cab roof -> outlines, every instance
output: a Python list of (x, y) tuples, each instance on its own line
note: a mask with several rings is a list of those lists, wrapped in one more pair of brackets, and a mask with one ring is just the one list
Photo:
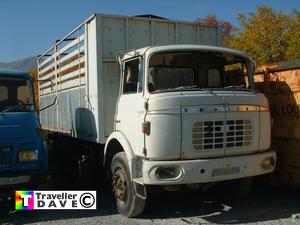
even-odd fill
[(149, 55), (153, 53), (163, 52), (172, 51), (182, 51), (186, 50), (201, 51), (206, 52), (204, 51), (211, 52), (215, 52), (231, 54), (237, 55), (245, 58), (249, 58), (249, 56), (243, 52), (237, 50), (226, 48), (213, 46), (205, 45), (163, 45), (161, 46), (151, 46), (138, 49), (131, 51), (126, 52), (123, 56), (123, 59), (131, 58), (131, 57), (139, 55), (143, 55), (145, 54)]
[(0, 77), (8, 77), (6, 76), (13, 77), (22, 78), (31, 79), (31, 80), (33, 79), (32, 76), (25, 72), (11, 69), (1, 68), (0, 69)]

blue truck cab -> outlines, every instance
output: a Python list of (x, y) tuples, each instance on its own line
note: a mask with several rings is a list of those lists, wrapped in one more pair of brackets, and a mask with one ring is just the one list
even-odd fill
[(46, 145), (41, 136), (41, 126), (35, 105), (34, 96), (34, 82), (32, 77), (28, 74), (24, 72), (0, 69), (0, 195), (16, 189), (34, 188), (46, 181), (46, 173), (48, 165), (48, 152)]

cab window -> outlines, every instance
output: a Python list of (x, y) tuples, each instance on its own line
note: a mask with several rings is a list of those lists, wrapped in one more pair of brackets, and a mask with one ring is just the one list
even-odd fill
[(7, 100), (8, 100), (8, 88), (4, 86), (0, 86), (0, 102)]
[(124, 69), (123, 89), (123, 94), (131, 94), (135, 93), (142, 92), (143, 81), (142, 70), (142, 65), (139, 58), (138, 58), (136, 59), (135, 59), (125, 62)]

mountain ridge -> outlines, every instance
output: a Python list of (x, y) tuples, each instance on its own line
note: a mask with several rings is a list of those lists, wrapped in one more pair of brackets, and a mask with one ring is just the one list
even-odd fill
[(6, 62), (8, 63), (2, 62), (0, 62), (0, 67), (3, 68), (19, 70), (23, 71), (34, 70), (36, 69), (37, 65), (36, 66), (37, 56), (32, 56), (30, 57), (29, 57), (22, 59), (11, 62)]

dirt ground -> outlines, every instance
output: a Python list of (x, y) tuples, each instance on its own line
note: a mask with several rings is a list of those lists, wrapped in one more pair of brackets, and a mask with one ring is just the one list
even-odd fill
[[(68, 225), (85, 224), (89, 225), (94, 224), (169, 224), (177, 225), (182, 224), (284, 224), (300, 224), (300, 197), (299, 190), (288, 189), (284, 188), (270, 188), (266, 186), (256, 184), (251, 193), (247, 198), (241, 201), (232, 201), (233, 197), (228, 190), (224, 190), (219, 187), (206, 191), (178, 192), (165, 192), (153, 194), (148, 199), (145, 211), (140, 217), (132, 219), (125, 218), (117, 213), (112, 193), (106, 190), (99, 191), (98, 196), (97, 210), (90, 211), (68, 210), (53, 211), (49, 210), (39, 211), (23, 211), (13, 212), (13, 201), (9, 202), (5, 201), (0, 202), (0, 224), (57, 224)], [(52, 189), (70, 189), (73, 187), (67, 184), (50, 187)]]

